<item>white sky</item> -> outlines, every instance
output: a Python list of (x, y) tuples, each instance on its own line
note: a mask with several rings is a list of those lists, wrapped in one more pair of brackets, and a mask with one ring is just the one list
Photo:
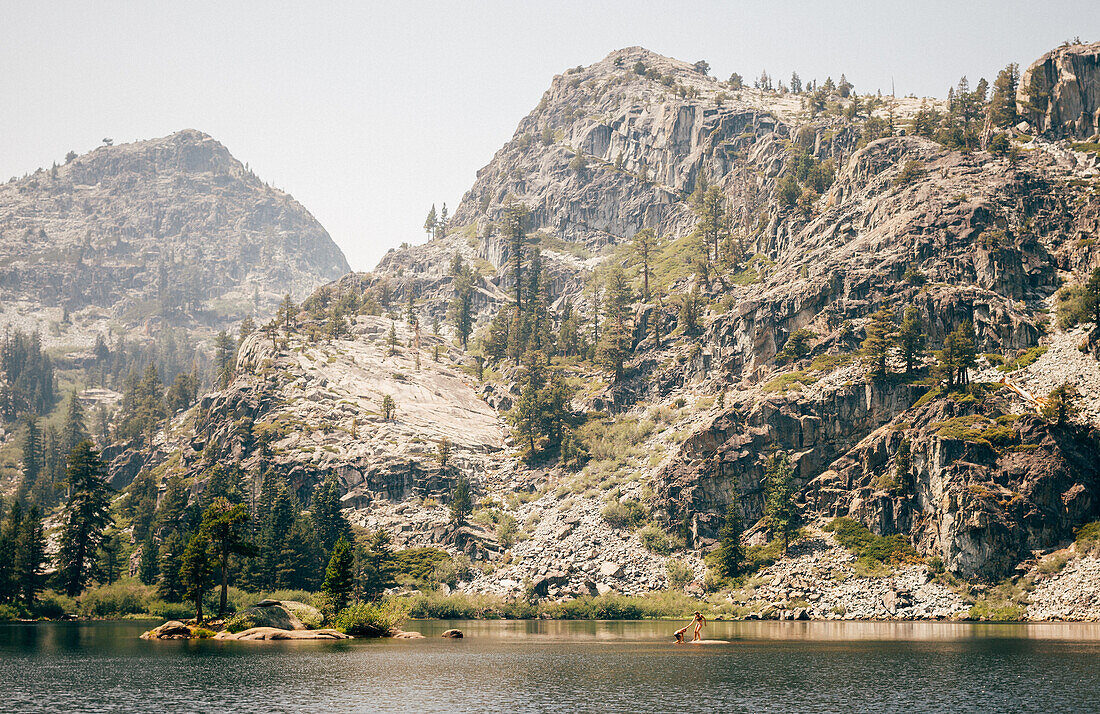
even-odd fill
[(893, 78), (898, 94), (941, 95), (963, 75), (992, 78), (1009, 61), (1026, 64), (1067, 38), (1100, 39), (1100, 5), (1093, 0), (1030, 2), (909, 1), (693, 2), (673, 11), (673, 2), (480, 2), (476, 0), (441, 2), (119, 2), (0, 0), (0, 180), (61, 161), (69, 148), (83, 153), (110, 136), (117, 144), (195, 127), (212, 135), (265, 180), (295, 196), (329, 230), (355, 270), (370, 269), (390, 246), (423, 240), (422, 222), (432, 202), (454, 208), (476, 174), (538, 101), (553, 75), (578, 64), (590, 64), (617, 48), (638, 45), (687, 61), (707, 59), (720, 79), (735, 71), (752, 78), (763, 69), (785, 81), (794, 69), (805, 79), (845, 73), (860, 91), (889, 90)]

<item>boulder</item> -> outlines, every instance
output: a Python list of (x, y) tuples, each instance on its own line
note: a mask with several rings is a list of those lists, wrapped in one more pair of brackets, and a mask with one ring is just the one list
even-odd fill
[(254, 627), (238, 633), (222, 632), (216, 635), (214, 639), (223, 640), (244, 640), (248, 641), (271, 640), (334, 640), (353, 639), (350, 635), (331, 629), (309, 630), (289, 630), (271, 627)]
[(404, 631), (398, 630), (391, 636), (395, 639), (424, 639), (424, 635), (422, 633), (411, 631)]
[(602, 582), (596, 584), (597, 595), (605, 595), (609, 593), (614, 592), (614, 588), (607, 584)]
[(190, 639), (192, 636), (192, 632), (189, 626), (179, 621), (168, 621), (160, 626), (146, 632), (141, 635), (141, 639)]
[(323, 614), (315, 608), (307, 604), (295, 601), (282, 601), (266, 599), (237, 614), (233, 619), (239, 621), (250, 621), (252, 628), (274, 628), (282, 630), (306, 630), (315, 629), (323, 623)]
[(568, 574), (562, 571), (551, 571), (533, 582), (532, 589), (536, 595), (544, 597), (548, 594), (551, 588), (562, 585), (568, 582)]
[(462, 631), (458, 629), (449, 629), (442, 633), (441, 637), (445, 638), (456, 639), (460, 639), (464, 637), (464, 635)]
[(605, 561), (600, 567), (599, 572), (601, 576), (608, 577), (620, 577), (622, 574), (622, 565), (613, 561)]

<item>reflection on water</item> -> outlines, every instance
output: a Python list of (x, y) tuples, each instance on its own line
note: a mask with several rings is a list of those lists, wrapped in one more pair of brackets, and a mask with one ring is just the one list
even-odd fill
[[(146, 642), (136, 638), (150, 623), (51, 623), (0, 626), (0, 705), (3, 711), (173, 711), (232, 712), (311, 711), (561, 711), (638, 712), (686, 708), (695, 711), (772, 712), (1016, 711), (1021, 712), (1100, 711), (1100, 678), (1095, 663), (1100, 651), (1100, 625), (1059, 623), (1016, 625), (953, 623), (751, 622), (708, 624), (704, 636), (730, 643), (704, 646), (677, 646), (671, 643), (672, 622), (436, 621), (410, 624), (428, 639), (334, 642)], [(465, 630), (465, 640), (444, 640), (437, 635), (452, 626)]]

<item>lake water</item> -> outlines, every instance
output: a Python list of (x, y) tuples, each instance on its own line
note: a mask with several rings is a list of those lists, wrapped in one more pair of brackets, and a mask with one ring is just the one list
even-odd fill
[[(705, 637), (730, 643), (682, 647), (670, 643), (673, 622), (462, 622), (434, 621), (408, 624), (428, 637), (412, 641), (280, 642), (144, 641), (136, 638), (154, 622), (0, 624), (0, 712), (108, 712), (450, 711), (611, 712), (671, 711), (710, 712), (1100, 712), (1100, 625), (1063, 623), (1015, 625), (944, 623), (758, 622), (708, 624)], [(438, 634), (452, 626), (465, 630), (465, 640), (443, 640)]]

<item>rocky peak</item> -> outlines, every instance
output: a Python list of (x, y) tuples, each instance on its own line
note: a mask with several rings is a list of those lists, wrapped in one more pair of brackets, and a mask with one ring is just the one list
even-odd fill
[[(342, 253), (316, 219), (288, 194), (268, 186), (210, 136), (190, 128), (165, 137), (98, 149), (0, 186), (0, 294), (7, 305), (17, 305), (21, 315), (56, 321), (62, 314), (80, 313), (82, 333), (64, 336), (67, 344), (91, 341), (104, 320), (116, 319), (129, 326), (156, 320), (185, 325), (224, 326), (247, 315), (266, 315), (286, 291), (299, 300), (319, 285), (342, 276), (350, 269)], [(20, 322), (0, 309), (0, 323)]]
[(1017, 104), (1020, 111), (1040, 132), (1055, 138), (1095, 139), (1100, 132), (1100, 42), (1088, 44), (1068, 44), (1050, 51), (1031, 64), (1021, 77), (1017, 95)]

